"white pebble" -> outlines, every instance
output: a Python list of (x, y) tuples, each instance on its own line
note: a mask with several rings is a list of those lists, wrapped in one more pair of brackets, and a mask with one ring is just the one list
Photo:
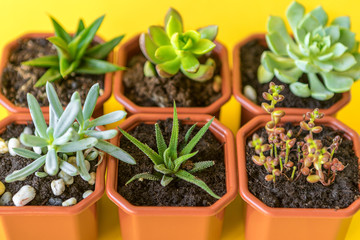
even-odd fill
[(71, 206), (76, 204), (77, 202), (76, 198), (73, 197), (73, 198), (68, 199), (62, 203), (62, 206)]
[(10, 155), (12, 156), (16, 156), (16, 154), (13, 149), (15, 148), (19, 148), (20, 146), (20, 141), (16, 138), (11, 138), (8, 143), (8, 147)]
[(94, 192), (92, 190), (88, 190), (83, 193), (83, 198), (85, 199), (86, 198)]
[(25, 127), (23, 131), (24, 134), (27, 134), (32, 135), (33, 133), (32, 129), (28, 127)]
[(9, 150), (7, 144), (5, 142), (1, 137), (0, 139), (0, 153), (3, 154), (8, 152)]
[(257, 94), (255, 90), (252, 86), (248, 85), (247, 84), (244, 88), (244, 94), (247, 98), (253, 102), (256, 102), (257, 96)]
[(88, 172), (90, 171), (90, 166), (91, 168), (90, 162), (87, 160), (83, 161), (85, 162), (85, 165)]
[(14, 195), (12, 199), (15, 206), (24, 206), (30, 202), (35, 198), (36, 192), (34, 188), (28, 185), (25, 185)]
[(51, 188), (53, 192), (54, 195), (57, 196), (61, 195), (65, 190), (65, 184), (63, 179), (59, 179), (57, 180), (53, 180), (51, 183)]
[(91, 172), (90, 174), (91, 178), (88, 182), (90, 185), (94, 185), (95, 183), (96, 177), (96, 173), (95, 172)]
[(42, 151), (41, 147), (33, 147), (33, 151), (36, 153), (41, 155), (42, 153)]
[(63, 179), (66, 185), (70, 185), (73, 184), (74, 180), (74, 177), (73, 177), (69, 175), (63, 171), (59, 171), (61, 172), (57, 175), (62, 179)]
[(4, 206), (8, 204), (11, 200), (12, 198), (12, 194), (10, 192), (6, 192), (1, 196), (0, 201), (0, 206)]

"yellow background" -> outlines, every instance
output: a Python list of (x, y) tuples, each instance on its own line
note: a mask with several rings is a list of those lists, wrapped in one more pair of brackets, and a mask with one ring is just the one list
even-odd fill
[[(265, 31), (266, 18), (271, 14), (284, 17), (285, 10), (291, 0), (222, 0), (218, 1), (212, 0), (163, 0), (159, 1), (141, 0), (61, 0), (57, 1), (49, 0), (0, 0), (0, 50), (8, 42), (25, 33), (34, 31), (47, 32), (51, 31), (52, 27), (47, 14), (52, 15), (60, 21), (68, 31), (74, 31), (79, 17), (83, 18), (87, 24), (102, 14), (107, 15), (99, 31), (100, 36), (108, 40), (121, 34), (126, 33), (125, 41), (137, 33), (145, 31), (149, 25), (162, 24), (164, 16), (169, 6), (174, 7), (179, 10), (184, 19), (185, 28), (189, 29), (214, 24), (219, 25), (218, 40), (228, 46), (230, 65), (232, 61), (232, 48), (241, 39), (252, 33)], [(345, 15), (351, 16), (353, 32), (358, 32), (357, 39), (360, 40), (360, 2), (356, 0), (328, 0), (324, 1), (304, 0), (302, 2), (309, 10), (321, 4), (327, 12), (331, 19), (336, 16)], [(100, 219), (99, 234), (99, 240), (121, 240), (116, 206), (105, 196), (100, 200), (99, 215)], [(244, 239), (243, 224), (243, 204), (239, 196), (226, 212), (223, 235), (222, 240)], [(360, 133), (359, 119), (360, 115), (360, 86), (357, 82), (353, 87), (351, 103), (338, 113), (338, 118)], [(238, 128), (239, 104), (233, 99), (222, 109), (221, 120), (235, 132)], [(360, 212), (354, 218), (346, 239), (351, 240), (360, 239)], [(105, 105), (105, 112), (117, 109), (121, 107), (112, 97)], [(6, 111), (0, 106), (0, 118), (7, 116)]]

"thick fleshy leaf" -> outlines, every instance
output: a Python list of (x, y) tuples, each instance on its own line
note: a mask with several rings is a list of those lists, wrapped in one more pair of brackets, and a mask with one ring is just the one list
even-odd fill
[(79, 174), (79, 173), (78, 169), (71, 164), (63, 160), (60, 160), (60, 166), (59, 166), (61, 170), (65, 172), (67, 174), (71, 176), (75, 176)]
[(125, 151), (118, 147), (113, 145), (110, 143), (103, 140), (98, 140), (98, 143), (94, 146), (97, 148), (118, 159), (126, 163), (134, 165), (136, 163), (133, 157)]
[(13, 182), (28, 176), (35, 172), (44, 165), (46, 158), (46, 156), (44, 155), (35, 160), (25, 167), (21, 169), (18, 171), (14, 172), (7, 176), (6, 175), (5, 182), (7, 182), (8, 183)]
[(206, 183), (191, 174), (190, 173), (183, 170), (180, 170), (176, 173), (175, 174), (176, 176), (181, 179), (194, 184), (200, 187), (201, 188), (213, 197), (217, 199), (220, 199), (220, 196), (216, 195), (206, 184)]
[(164, 158), (162, 158), (165, 165), (168, 169), (173, 169), (174, 167), (173, 160), (171, 156), (172, 155), (170, 151), (170, 148), (167, 148), (164, 152), (163, 157)]
[(161, 157), (162, 156), (164, 155), (164, 151), (167, 149), (167, 145), (166, 144), (162, 133), (160, 129), (158, 124), (156, 122), (155, 127), (156, 138), (158, 153)]
[(80, 60), (76, 60), (72, 62), (70, 62), (66, 59), (64, 57), (60, 56), (60, 73), (63, 78), (64, 78), (71, 73), (75, 71), (75, 69), (79, 66), (80, 62)]
[(317, 28), (323, 25), (321, 25), (321, 24), (316, 17), (313, 16), (309, 13), (305, 15), (300, 22), (298, 27), (301, 28), (303, 28), (306, 32), (310, 33), (311, 32)]
[(148, 30), (148, 32), (152, 40), (157, 46), (161, 46), (170, 45), (170, 40), (163, 28), (164, 27), (158, 26), (150, 26)]
[(148, 173), (139, 173), (134, 176), (128, 181), (127, 181), (125, 185), (127, 185), (135, 180), (139, 179), (141, 181), (144, 179), (150, 180), (157, 181), (161, 180), (161, 177)]
[(54, 138), (53, 145), (62, 145), (68, 142), (73, 139), (73, 138), (76, 133), (74, 129), (70, 127), (63, 135), (55, 139)]
[(291, 48), (289, 44), (286, 47), (287, 55), (289, 55), (292, 59), (296, 60), (301, 58), (302, 56), (302, 55), (299, 48), (298, 47), (292, 48)]
[(272, 72), (274, 72), (274, 69), (291, 69), (295, 67), (296, 66), (294, 62), (294, 60), (287, 58), (280, 57), (269, 51), (264, 51), (261, 57), (261, 63), (267, 71)]
[(125, 117), (127, 113), (125, 111), (119, 110), (104, 115), (97, 118), (91, 121), (89, 125), (90, 128), (97, 126), (100, 126), (110, 124), (121, 120)]
[[(81, 108), (78, 112), (78, 113), (76, 117), (77, 120), (80, 125), (84, 123), (84, 119), (82, 111), (82, 110)], [(81, 102), (80, 93), (79, 95), (78, 91), (77, 91), (72, 94), (70, 102), (73, 102), (77, 100)]]
[(16, 154), (25, 158), (36, 159), (40, 157), (41, 157), (41, 155), (34, 152), (30, 150), (23, 148), (13, 148), (13, 150)]
[(342, 17), (338, 17), (334, 19), (331, 23), (331, 25), (337, 25), (343, 28), (350, 29), (350, 20), (349, 16), (340, 16)]
[(59, 60), (57, 55), (49, 55), (41, 57), (29, 61), (23, 62), (21, 64), (29, 66), (42, 67), (48, 68), (55, 67), (59, 67)]
[(156, 70), (154, 66), (151, 62), (147, 60), (144, 65), (144, 69), (143, 71), (145, 76), (148, 77), (155, 77), (156, 75)]
[(28, 134), (26, 134), (22, 133), (20, 136), (20, 140), (22, 144), (28, 147), (44, 147), (48, 145), (48, 143), (47, 139), (41, 137)]
[(318, 60), (321, 61), (326, 61), (332, 58), (333, 58), (334, 54), (335, 53), (329, 52), (331, 53), (327, 53), (323, 55), (318, 56)]
[(56, 36), (52, 37), (47, 38), (47, 40), (54, 44), (62, 53), (63, 54), (69, 59), (70, 58), (68, 46), (66, 42), (61, 38)]
[(118, 66), (109, 62), (104, 60), (100, 60), (92, 58), (83, 58), (80, 65), (79, 66), (75, 71), (76, 73), (93, 74), (104, 74), (109, 72), (113, 72), (127, 69), (124, 67)]
[(330, 26), (325, 28), (326, 35), (330, 36), (331, 40), (332, 43), (336, 43), (340, 37), (340, 30), (339, 26)]
[(174, 33), (179, 33), (180, 35), (183, 31), (183, 27), (182, 24), (176, 17), (172, 16), (171, 15), (165, 27), (165, 28), (168, 38), (169, 36), (170, 40)]
[(175, 167), (174, 168), (174, 172), (177, 172), (180, 168), (182, 164), (183, 163), (188, 160), (194, 156), (199, 152), (197, 150), (196, 152), (180, 156), (179, 158), (175, 159), (174, 163)]
[(315, 65), (307, 61), (301, 60), (295, 60), (295, 62), (296, 66), (304, 72), (309, 73), (316, 73), (320, 71), (319, 67), (318, 67)]
[(66, 153), (71, 152), (75, 152), (87, 149), (95, 146), (98, 142), (97, 138), (89, 137), (87, 138), (76, 141), (67, 143), (58, 147), (58, 152), (64, 152)]
[(138, 140), (123, 130), (119, 128), (119, 131), (130, 141), (137, 147), (146, 155), (151, 159), (154, 164), (155, 165), (162, 164), (163, 162), (162, 158), (152, 149), (147, 145), (142, 143)]
[(191, 79), (200, 82), (204, 82), (211, 79), (213, 77), (216, 65), (214, 60), (212, 58), (208, 58), (205, 64), (200, 64), (198, 71), (196, 73), (192, 73), (185, 71), (186, 70), (181, 67), (181, 69), (182, 73)]
[(55, 90), (52, 84), (48, 82), (46, 84), (46, 91), (49, 102), (55, 113), (58, 119), (59, 118), (60, 118), (64, 110), (63, 109), (61, 103)]
[(218, 33), (218, 25), (209, 25), (209, 26), (198, 29), (198, 31), (200, 34), (202, 39), (207, 39), (211, 41), (214, 41)]
[[(198, 32), (194, 30), (188, 30), (190, 31), (186, 31), (182, 36), (183, 36), (183, 39), (191, 39), (193, 43), (194, 43), (198, 42), (201, 38), (201, 34)], [(206, 40), (208, 39), (204, 39), (202, 40)], [(213, 41), (208, 40), (211, 42)]]
[(159, 64), (156, 65), (156, 68), (158, 75), (165, 78), (170, 77), (174, 75), (179, 71), (181, 63), (179, 58), (175, 58), (175, 59)]
[(286, 16), (293, 31), (294, 32), (302, 18), (303, 18), (305, 11), (305, 10), (304, 6), (295, 1), (293, 1), (288, 8), (286, 12)]
[(291, 84), (290, 85), (289, 87), (291, 91), (294, 95), (304, 98), (306, 98), (311, 96), (311, 90), (309, 88), (308, 84), (303, 83), (299, 82), (295, 82)]
[(174, 178), (164, 175), (163, 176), (161, 180), (161, 184), (164, 188), (165, 187), (171, 182), (172, 182), (172, 181)]
[(54, 129), (54, 137), (57, 138), (63, 135), (69, 128), (73, 123), (77, 116), (79, 111), (81, 111), (81, 104), (80, 100), (75, 100), (70, 102), (59, 119), (57, 124)]
[(38, 132), (41, 138), (47, 139), (48, 137), (46, 133), (47, 126), (43, 115), (39, 104), (38, 102), (32, 94), (28, 93), (27, 96), (27, 101), (30, 113), (37, 132)]
[(199, 61), (193, 54), (188, 52), (184, 52), (181, 57), (181, 65), (182, 69), (183, 69), (188, 72), (193, 73), (194, 73), (198, 71), (200, 65)]
[(354, 47), (356, 43), (355, 37), (355, 33), (354, 33), (347, 29), (343, 28), (341, 28), (340, 31), (340, 35), (339, 42), (346, 46), (349, 50), (354, 48)]
[(290, 84), (296, 82), (301, 77), (303, 73), (299, 68), (296, 67), (288, 70), (274, 69), (274, 73), (277, 78), (281, 81), (287, 84)]
[(328, 73), (321, 73), (322, 78), (323, 77), (325, 85), (329, 90), (336, 93), (340, 93), (344, 92), (349, 91), (354, 81), (351, 77), (345, 76), (342, 75), (335, 72), (330, 72)]
[(187, 172), (192, 173), (193, 173), (204, 170), (205, 169), (215, 165), (215, 162), (213, 161), (202, 161), (200, 162), (196, 162), (194, 163), (194, 167), (192, 169)]
[(276, 40), (280, 41), (280, 39), (282, 39), (284, 43), (284, 48), (285, 48), (287, 44), (294, 45), (296, 44), (294, 42), (287, 31), (285, 24), (282, 18), (275, 16), (271, 16), (268, 18), (267, 27), (268, 32), (267, 36), (273, 36), (272, 39), (272, 44), (277, 45), (278, 45)]
[(80, 19), (78, 25), (77, 30), (74, 36), (75, 37), (79, 35), (85, 28), (85, 27), (84, 23), (82, 19)]
[(63, 28), (52, 16), (50, 16), (51, 20), (52, 21), (55, 33), (55, 35), (61, 38), (67, 43), (69, 43), (72, 39), (71, 37)]
[(62, 78), (62, 77), (58, 69), (59, 68), (49, 68), (41, 77), (36, 83), (34, 86), (36, 87), (40, 87), (44, 85), (48, 82), (53, 82)]
[(319, 66), (320, 71), (324, 72), (328, 72), (333, 70), (333, 68), (334, 68), (332, 64), (331, 64), (327, 61), (328, 62), (324, 62), (315, 60), (313, 61), (317, 66), (318, 68)]
[(349, 69), (355, 65), (357, 63), (355, 58), (352, 54), (348, 53), (344, 53), (343, 55), (335, 59), (333, 59), (329, 61), (328, 62), (333, 65), (334, 69), (337, 71), (345, 71)]
[(177, 157), (177, 149), (179, 130), (179, 123), (177, 113), (176, 104), (174, 100), (173, 107), (173, 116), (172, 131), (170, 140), (169, 145), (169, 150), (172, 160), (175, 160)]
[(101, 59), (105, 59), (109, 54), (121, 41), (124, 37), (124, 35), (119, 36), (105, 43), (101, 44), (99, 44), (91, 48), (86, 51), (85, 56), (89, 57), (90, 58)]
[(327, 51), (334, 54), (333, 55), (336, 59), (336, 57), (340, 57), (342, 55), (346, 52), (348, 48), (344, 45), (341, 43), (336, 43)]
[(172, 60), (177, 57), (177, 55), (174, 49), (171, 45), (167, 45), (165, 46), (160, 46), (155, 52), (155, 56), (158, 60), (164, 62), (162, 61), (167, 61)]
[(322, 7), (320, 6), (316, 8), (311, 11), (310, 14), (315, 17), (322, 26), (325, 26), (327, 24), (328, 18), (327, 14), (326, 13)]
[(333, 97), (334, 93), (327, 90), (322, 83), (318, 78), (316, 74), (309, 73), (311, 74), (308, 74), (309, 83), (310, 83), (311, 94), (312, 98), (322, 101), (327, 100)]
[(193, 53), (198, 55), (202, 55), (211, 52), (216, 46), (216, 44), (211, 41), (207, 39), (200, 39), (200, 40), (196, 42), (190, 50)]
[(84, 133), (89, 136), (92, 137), (94, 137), (98, 139), (102, 139), (105, 140), (114, 138), (117, 134), (118, 132), (116, 130), (112, 129), (110, 130), (101, 131), (91, 130), (86, 130)]
[(157, 46), (152, 40), (149, 36), (148, 34), (142, 33), (140, 36), (139, 41), (139, 45), (142, 52), (146, 58), (150, 61), (155, 64), (157, 64), (161, 63), (155, 56), (155, 51), (156, 51), (158, 47)]
[(57, 154), (55, 150), (56, 149), (49, 149), (47, 153), (46, 158), (45, 164), (47, 172), (50, 176), (54, 176), (58, 173), (59, 169), (59, 166)]
[[(176, 10), (172, 8), (169, 8), (169, 9), (166, 14), (165, 16), (165, 20), (164, 25), (166, 30), (168, 24), (169, 24), (170, 17), (173, 17), (174, 18), (181, 23), (181, 27), (182, 25), (182, 18), (179, 12)], [(182, 26), (181, 28), (181, 33), (182, 31)]]
[(259, 83), (263, 84), (266, 83), (270, 82), (273, 79), (274, 75), (273, 73), (266, 70), (263, 65), (260, 65), (257, 72), (257, 75)]
[(92, 86), (88, 93), (84, 103), (83, 112), (84, 120), (89, 120), (92, 115), (95, 108), (96, 104), (99, 94), (99, 84), (97, 83)]
[(85, 163), (85, 159), (82, 151), (77, 151), (76, 154), (76, 162), (79, 169), (79, 172), (82, 179), (86, 181), (90, 181), (91, 179), (91, 177), (86, 167)]
[(190, 138), (191, 134), (197, 125), (196, 123), (192, 125), (188, 130), (185, 135), (184, 140), (185, 143), (189, 143), (188, 142)]
[(164, 174), (170, 174), (174, 171), (168, 169), (164, 164), (160, 164), (158, 165), (154, 165), (154, 169), (158, 172)]

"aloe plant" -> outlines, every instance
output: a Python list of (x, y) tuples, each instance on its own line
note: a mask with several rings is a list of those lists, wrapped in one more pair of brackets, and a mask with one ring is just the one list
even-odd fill
[(183, 170), (182, 165), (191, 158), (195, 156), (198, 152), (192, 152), (193, 149), (210, 126), (214, 118), (204, 125), (190, 141), (190, 136), (196, 125), (195, 123), (186, 133), (184, 146), (178, 154), (178, 135), (179, 130), (177, 112), (175, 102), (174, 107), (172, 131), (169, 145), (166, 144), (163, 136), (158, 124), (155, 124), (156, 143), (157, 143), (158, 152), (156, 152), (147, 145), (142, 143), (128, 133), (121, 129), (119, 129), (123, 135), (145, 154), (148, 156), (154, 165), (155, 174), (148, 173), (148, 172), (136, 174), (126, 184), (126, 185), (137, 179), (143, 179), (160, 181), (161, 185), (165, 187), (170, 183), (177, 178), (187, 181), (200, 187), (213, 197), (219, 199), (220, 197), (213, 192), (203, 181), (193, 175), (193, 173), (197, 172), (215, 165), (214, 161), (207, 161), (195, 162), (193, 166), (190, 170), (184, 169)]
[[(103, 140), (114, 138), (118, 134), (115, 129), (103, 131), (95, 130), (95, 127), (112, 123), (120, 120), (127, 114), (123, 111), (116, 111), (97, 118), (91, 121), (90, 118), (94, 110), (97, 99), (99, 95), (99, 87), (97, 83), (91, 88), (86, 98), (83, 109), (82, 108), (78, 91), (74, 93), (69, 104), (64, 110), (60, 103), (59, 99), (54, 88), (51, 83), (46, 83), (46, 91), (50, 105), (49, 126), (46, 123), (39, 104), (33, 95), (28, 92), (27, 99), (30, 112), (35, 128), (35, 135), (21, 133), (20, 140), (23, 145), (29, 147), (40, 147), (45, 154), (41, 155), (25, 148), (15, 148), (14, 150), (17, 154), (26, 158), (35, 159), (32, 163), (20, 170), (15, 171), (6, 177), (5, 182), (11, 182), (20, 180), (35, 172), (45, 165), (46, 170), (46, 174), (53, 176), (57, 174), (60, 169), (71, 176), (80, 175), (85, 181), (89, 181), (91, 177), (86, 167), (83, 151), (95, 147), (129, 164), (135, 164), (135, 160), (127, 153), (118, 147)], [(76, 167), (67, 161), (69, 156), (76, 155)]]
[(55, 47), (58, 54), (40, 57), (29, 61), (23, 62), (24, 65), (49, 68), (40, 79), (36, 82), (35, 87), (39, 87), (45, 85), (47, 81), (53, 82), (66, 77), (67, 76), (72, 73), (95, 74), (103, 74), (108, 72), (112, 72), (125, 69), (122, 67), (118, 66), (101, 59), (106, 58), (113, 48), (117, 46), (123, 38), (124, 34), (115, 38), (108, 42), (91, 47), (90, 46), (103, 20), (104, 16), (101, 16), (92, 23), (89, 27), (85, 28), (83, 21), (79, 20), (77, 31), (73, 36), (65, 31), (63, 27), (52, 17), (50, 17), (52, 21), (55, 33), (55, 36), (47, 38)]
[[(292, 38), (287, 31), (284, 22), (280, 17), (274, 16), (270, 16), (267, 23), (268, 32), (266, 36), (267, 43), (271, 51), (265, 51), (262, 55), (261, 60), (261, 64), (258, 70), (258, 79), (260, 83), (270, 82), (275, 75), (281, 81), (290, 85), (290, 89), (295, 96), (304, 97), (311, 97), (318, 100), (326, 100), (332, 98), (334, 94), (349, 91), (354, 81), (360, 77), (360, 56), (358, 50), (358, 43), (355, 39), (355, 33), (350, 31), (350, 21), (349, 17), (337, 17), (328, 25), (328, 17), (324, 9), (320, 6), (306, 14), (304, 6), (296, 2), (292, 2), (286, 12), (286, 16), (295, 37)], [(308, 78), (308, 83), (302, 83), (298, 81), (303, 74), (307, 74)]]
[[(168, 78), (176, 74), (180, 70), (185, 75), (191, 79), (198, 81), (206, 81), (212, 78), (215, 68), (215, 62), (212, 58), (208, 58), (204, 64), (200, 64), (199, 57), (212, 51), (216, 47), (214, 40), (218, 31), (218, 26), (213, 25), (196, 30), (190, 30), (183, 33), (183, 24), (181, 15), (174, 9), (170, 8), (165, 17), (165, 26), (150, 26), (147, 33), (140, 34), (140, 47), (144, 55), (148, 60), (144, 67), (144, 74), (147, 76), (154, 76), (156, 70), (159, 76), (164, 78)], [(155, 65), (155, 70), (153, 65)]]

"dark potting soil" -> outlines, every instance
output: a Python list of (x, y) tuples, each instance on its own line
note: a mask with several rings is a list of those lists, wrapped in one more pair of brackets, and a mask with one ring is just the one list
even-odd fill
[[(43, 68), (21, 65), (21, 62), (27, 61), (39, 57), (47, 55), (57, 55), (56, 50), (50, 42), (43, 38), (30, 38), (32, 39), (19, 40), (19, 45), (11, 51), (8, 62), (3, 71), (1, 77), (1, 91), (14, 105), (21, 107), (27, 107), (27, 93), (32, 93), (39, 102), (40, 106), (48, 106), (48, 102), (45, 87), (34, 87), (35, 84), (40, 77), (45, 73), (47, 69)], [(89, 90), (94, 83), (99, 83), (102, 94), (104, 87), (104, 75), (78, 74), (72, 74), (63, 79), (55, 82), (55, 89), (63, 106), (66, 105), (70, 100), (73, 92), (78, 91), (83, 103)]]
[[(276, 177), (276, 183), (266, 181), (265, 177), (268, 173), (263, 166), (259, 166), (254, 163), (251, 158), (255, 153), (254, 149), (246, 145), (246, 166), (248, 177), (248, 185), (250, 192), (263, 202), (270, 207), (293, 208), (326, 208), (339, 209), (348, 207), (352, 203), (360, 196), (359, 189), (359, 177), (358, 158), (355, 154), (353, 148), (353, 142), (344, 137), (342, 131), (335, 131), (331, 128), (325, 126), (324, 129), (320, 134), (314, 134), (314, 138), (321, 140), (325, 147), (329, 147), (335, 136), (339, 135), (343, 140), (334, 156), (340, 160), (346, 168), (343, 171), (337, 172), (335, 182), (329, 186), (323, 186), (320, 182), (316, 183), (308, 183), (305, 176), (301, 175), (296, 181), (290, 181), (283, 175)], [(290, 153), (290, 159), (299, 168), (295, 150)], [(267, 132), (262, 128), (256, 131), (257, 134), (267, 140)], [(284, 128), (293, 130), (296, 137), (299, 127), (295, 127), (288, 123)], [(296, 140), (300, 141), (307, 135), (303, 132)], [(289, 178), (291, 175), (291, 170), (285, 173)], [(247, 140), (248, 143), (251, 139), (251, 135)]]
[[(140, 53), (131, 58), (127, 65), (128, 69), (124, 73), (123, 81), (124, 87), (124, 92), (125, 96), (138, 105), (149, 107), (153, 106), (164, 107), (172, 107), (175, 99), (177, 107), (203, 107), (211, 104), (221, 97), (221, 91), (217, 92), (214, 91), (213, 86), (214, 79), (211, 79), (205, 82), (197, 82), (186, 77), (181, 71), (171, 78), (149, 77), (145, 77), (143, 73), (143, 68), (146, 58)], [(221, 63), (216, 56), (212, 56), (216, 63), (216, 69), (214, 75), (215, 76), (220, 74), (221, 67)]]
[[(255, 90), (257, 94), (257, 99), (256, 104), (260, 105), (264, 100), (261, 93), (268, 91), (269, 85), (268, 83), (262, 84), (258, 82), (257, 76), (257, 72), (258, 68), (261, 63), (261, 56), (264, 51), (269, 50), (266, 46), (262, 45), (260, 41), (256, 39), (249, 42), (242, 47), (240, 53), (241, 66), (240, 71), (241, 71), (242, 87), (243, 88), (247, 85), (252, 86)], [(280, 85), (284, 85), (285, 87), (284, 91), (281, 94), (285, 96), (285, 100), (278, 103), (277, 107), (300, 108), (308, 108), (312, 109), (319, 108), (326, 109), (330, 107), (340, 100), (343, 94), (337, 93), (330, 99), (325, 101), (321, 101), (314, 99), (310, 97), (306, 98), (302, 98), (295, 95), (290, 91), (289, 85), (282, 82), (275, 77), (272, 80), (275, 84)], [(303, 74), (299, 81), (303, 83), (308, 83), (307, 75)]]
[[(5, 177), (14, 171), (21, 169), (31, 163), (33, 160), (24, 158), (19, 156), (12, 156), (8, 153), (0, 154), (0, 181), (4, 183), (7, 192), (11, 192), (12, 196), (18, 192), (23, 185), (31, 185), (36, 191), (36, 195), (34, 199), (26, 205), (33, 205), (42, 206), (46, 205), (61, 206), (63, 201), (73, 197), (77, 198), (77, 202), (81, 201), (83, 193), (88, 190), (94, 190), (95, 185), (90, 185), (79, 176), (74, 176), (74, 183), (65, 187), (65, 191), (59, 196), (54, 195), (51, 189), (51, 182), (54, 180), (61, 179), (57, 176), (48, 176), (44, 178), (40, 178), (32, 174), (23, 181), (17, 181), (10, 183), (5, 183)], [(13, 137), (17, 137), (22, 133), (24, 128), (27, 125), (10, 124), (0, 136), (2, 139), (7, 140)], [(90, 161), (91, 169), (90, 167), (90, 172), (96, 172), (96, 161)], [(12, 206), (14, 205), (12, 201), (7, 206)], [(42, 167), (39, 171), (43, 171)]]
[[(119, 161), (118, 170), (118, 192), (133, 205), (140, 206), (208, 206), (213, 204), (217, 200), (197, 186), (182, 180), (177, 180), (172, 182), (166, 187), (161, 186), (159, 181), (153, 181), (147, 180), (139, 181), (137, 180), (125, 186), (125, 183), (136, 174), (144, 172), (154, 173), (153, 164), (150, 159), (129, 141), (125, 137), (121, 137), (120, 146), (134, 157), (137, 163), (136, 165), (130, 165)], [(226, 181), (224, 157), (223, 143), (218, 141), (214, 135), (208, 130), (196, 146), (193, 151), (200, 151), (186, 163), (210, 160), (214, 160), (216, 165), (199, 172), (193, 174), (205, 182), (217, 195), (222, 196), (226, 193)], [(157, 151), (156, 145), (154, 125), (140, 124), (128, 133), (143, 142), (147, 144), (153, 149)], [(165, 121), (157, 121), (163, 133), (165, 141), (168, 143), (171, 137), (172, 123), (172, 118)], [(184, 125), (179, 122), (179, 136), (180, 146), (184, 139), (185, 134), (191, 125)], [(200, 128), (196, 127), (193, 132), (192, 137), (197, 133)]]

